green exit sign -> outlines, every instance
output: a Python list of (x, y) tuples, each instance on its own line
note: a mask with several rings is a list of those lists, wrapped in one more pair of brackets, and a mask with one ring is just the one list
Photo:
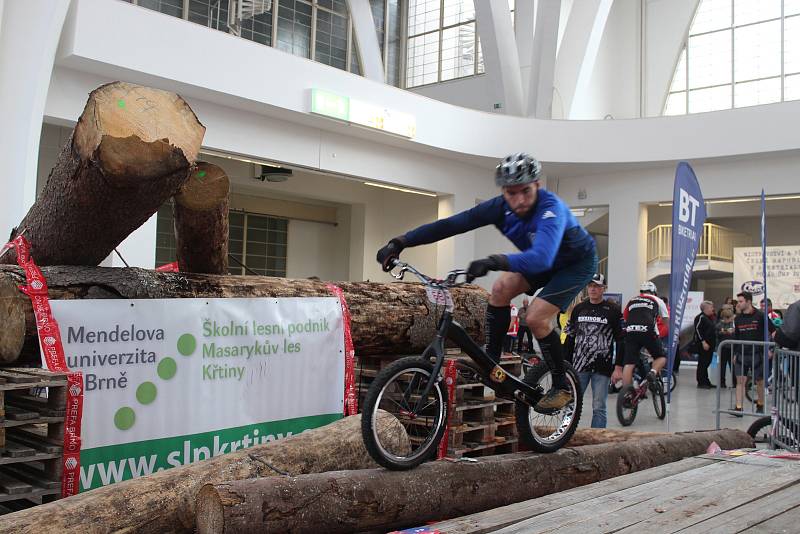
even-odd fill
[(311, 112), (322, 115), (346, 121), (349, 121), (350, 111), (350, 104), (349, 97), (342, 96), (323, 90), (313, 88), (312, 93)]

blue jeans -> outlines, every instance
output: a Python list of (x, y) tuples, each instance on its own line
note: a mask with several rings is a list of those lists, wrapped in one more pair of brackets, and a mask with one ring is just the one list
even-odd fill
[(591, 380), (592, 398), (592, 407), (593, 411), (591, 425), (592, 428), (606, 428), (607, 424), (607, 409), (606, 407), (610, 377), (598, 373), (580, 372), (578, 375), (582, 390), (585, 393)]

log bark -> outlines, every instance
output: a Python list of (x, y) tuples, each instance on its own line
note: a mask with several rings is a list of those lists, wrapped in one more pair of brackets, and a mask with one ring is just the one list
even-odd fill
[(669, 435), (668, 433), (652, 432), (640, 432), (620, 430), (604, 428), (605, 429), (587, 428), (576, 430), (568, 444), (569, 447), (574, 447), (607, 443), (613, 443), (661, 437)]
[[(40, 196), (11, 235), (12, 239), (22, 231), (31, 245), (32, 255), (39, 265), (96, 265), (109, 255), (117, 245), (152, 216), (162, 204), (179, 190), (195, 161), (205, 130), (187, 103), (176, 94), (121, 82), (115, 82), (100, 87), (92, 92), (70, 138), (62, 149)], [(16, 253), (12, 250), (0, 257), (2, 263), (16, 263)]]
[[(295, 475), (339, 469), (364, 469), (376, 466), (363, 447), (360, 428), (362, 418), (358, 415), (275, 442), (220, 456), (198, 463), (99, 488), (48, 504), (3, 516), (2, 531), (37, 534), (46, 532), (91, 534), (122, 531), (132, 533), (192, 532), (195, 524), (194, 513), (196, 494), (203, 485), (231, 479), (279, 476), (279, 471)], [(379, 431), (386, 434), (384, 439), (407, 443), (406, 432), (393, 416), (385, 413), (379, 420)]]
[(724, 449), (752, 447), (752, 438), (737, 429), (669, 435), (648, 439), (565, 449), (549, 455), (516, 454), (482, 458), (476, 463), (430, 462), (410, 471), (394, 472), (378, 469), (332, 472), (294, 477), (242, 480), (203, 486), (197, 497), (197, 527), (199, 533), (280, 532), (294, 533), (345, 532), (414, 527), (432, 521), (474, 513), (534, 498), (704, 453), (711, 442), (715, 441)]
[[(82, 299), (113, 298), (122, 299), (331, 296), (324, 282), (304, 279), (298, 280), (262, 276), (210, 275), (187, 273), (164, 273), (138, 268), (115, 268), (64, 266), (54, 266), (41, 269), (48, 283), (50, 299)], [(352, 330), (356, 355), (386, 354), (419, 354), (433, 338), (438, 317), (421, 284), (402, 283), (339, 282), (352, 316)], [(7, 351), (0, 354), (0, 363), (39, 361), (39, 351), (34, 317), (29, 299), (22, 293), (12, 294), (6, 306), (0, 306), (0, 324), (25, 319), (25, 344), (19, 352), (13, 351), (19, 342), (18, 330), (0, 329), (0, 349)], [(479, 344), (483, 339), (483, 324), (488, 293), (477, 285), (453, 289), (456, 318)], [(0, 287), (10, 288), (25, 283), (23, 270), (16, 266), (0, 265)]]
[(173, 199), (173, 210), (177, 260), (180, 270), (187, 272), (223, 275), (228, 273), (228, 247), (229, 179), (224, 170), (213, 164), (205, 162), (199, 162), (178, 194)]

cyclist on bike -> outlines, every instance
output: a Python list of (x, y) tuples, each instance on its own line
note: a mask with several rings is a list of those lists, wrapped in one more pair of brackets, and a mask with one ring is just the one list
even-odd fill
[(543, 288), (528, 308), (526, 321), (551, 364), (553, 388), (535, 405), (537, 410), (561, 409), (573, 400), (567, 381), (562, 346), (552, 323), (560, 311), (564, 311), (592, 278), (598, 263), (594, 240), (578, 222), (564, 202), (552, 192), (540, 188), (541, 166), (537, 160), (522, 152), (506, 157), (496, 168), (495, 184), (502, 189), (502, 194), (461, 213), (419, 227), (393, 239), (377, 252), (377, 260), (387, 272), (404, 248), (431, 243), (484, 226), (493, 225), (522, 252), (508, 255), (494, 255), (471, 262), (468, 268), (468, 283), (493, 271), (505, 271), (493, 284), (486, 314), (486, 352), (495, 361), (499, 363), (503, 341), (510, 324), (510, 300), (523, 293), (533, 295), (537, 289)]
[(655, 283), (648, 281), (641, 285), (640, 294), (629, 301), (624, 310), (623, 315), (625, 322), (625, 340), (623, 354), (617, 354), (612, 381), (617, 382), (621, 377), (624, 385), (632, 384), (634, 370), (639, 361), (642, 348), (646, 348), (653, 358), (652, 369), (646, 379), (652, 384), (659, 375), (666, 363), (666, 355), (660, 338), (665, 336), (668, 328), (669, 313), (664, 302), (658, 297)]

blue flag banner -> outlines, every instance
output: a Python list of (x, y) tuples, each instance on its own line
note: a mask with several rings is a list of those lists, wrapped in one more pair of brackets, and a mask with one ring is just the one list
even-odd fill
[[(686, 162), (680, 162), (676, 170), (673, 199), (672, 240), (670, 287), (670, 302), (672, 303), (669, 330), (669, 346), (667, 370), (670, 384), (671, 383), (673, 365), (679, 345), (680, 327), (688, 298), (695, 261), (703, 234), (703, 227), (706, 217), (705, 203), (696, 177), (690, 165)], [(668, 402), (672, 399), (668, 389)]]
[[(768, 324), (770, 320), (769, 316), (768, 295), (767, 263), (766, 246), (766, 206), (764, 189), (762, 189), (761, 196), (761, 231), (762, 267), (762, 272), (764, 283), (764, 295), (763, 299), (765, 320), (764, 321), (764, 342), (770, 342)], [(768, 359), (766, 349), (763, 353), (763, 369), (765, 373), (769, 370), (767, 359)]]

